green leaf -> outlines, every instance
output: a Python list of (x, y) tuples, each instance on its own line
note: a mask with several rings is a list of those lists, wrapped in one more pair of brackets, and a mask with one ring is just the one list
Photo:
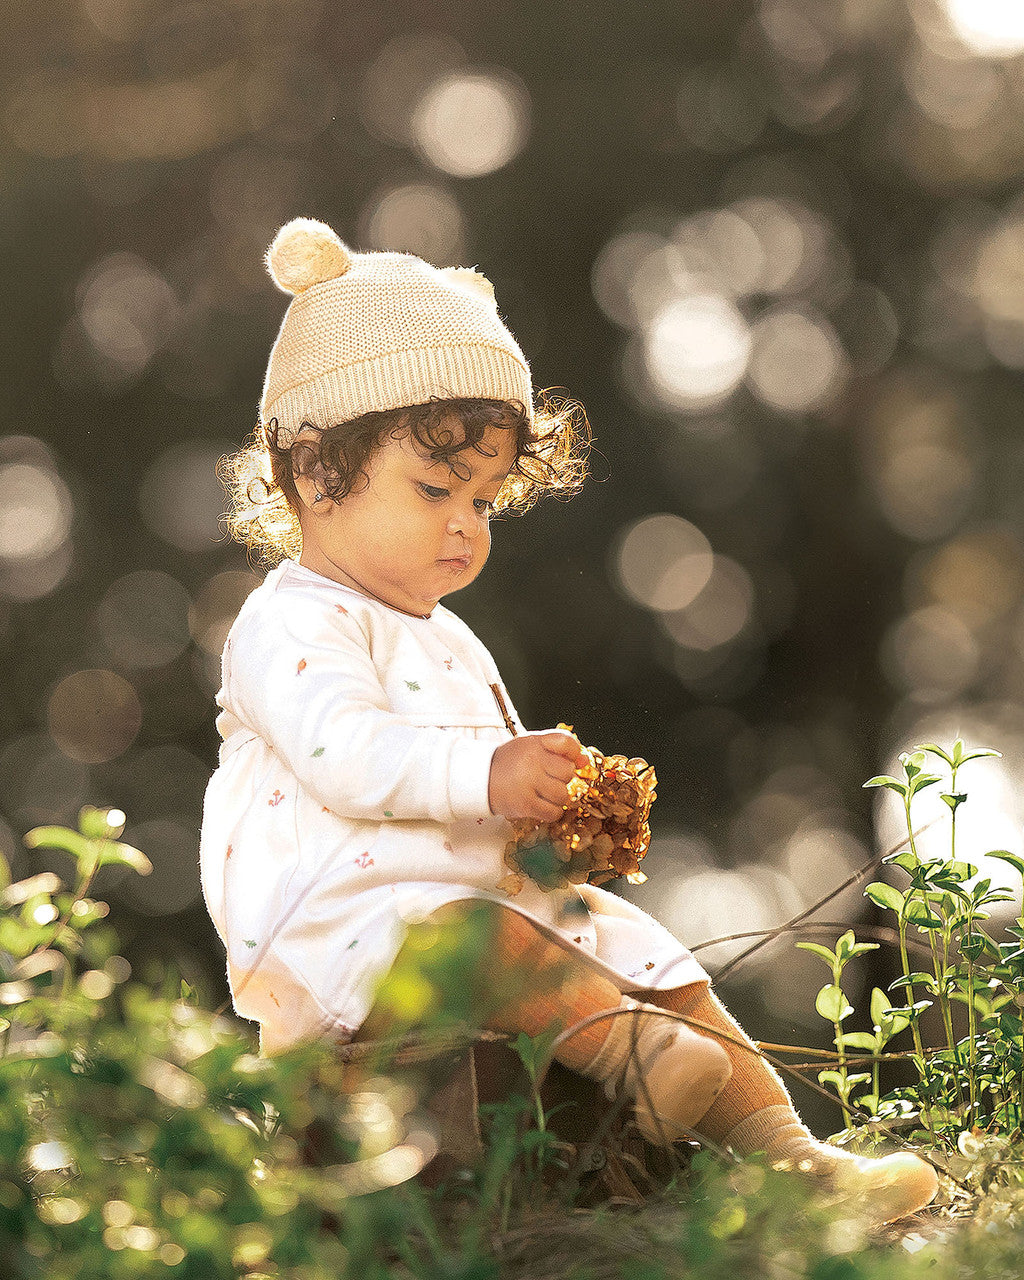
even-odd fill
[(818, 1072), (818, 1080), (821, 1085), (831, 1084), (835, 1088), (841, 1092), (846, 1088), (842, 1073), (833, 1069), (829, 1069)]
[(140, 874), (147, 875), (152, 872), (153, 866), (148, 857), (138, 849), (123, 843), (110, 841), (103, 842), (100, 848), (99, 865), (125, 865), (133, 869)]
[(885, 992), (876, 986), (872, 991), (870, 1001), (870, 1016), (875, 1027), (881, 1027), (883, 1013), (892, 1008), (892, 1004)]
[(917, 971), (910, 974), (901, 976), (889, 984), (888, 990), (892, 991), (913, 985), (923, 985), (928, 989), (934, 991), (936, 986), (934, 975), (926, 972)]
[(883, 859), (884, 863), (898, 866), (912, 875), (921, 866), (920, 861), (911, 850), (907, 849), (897, 854), (888, 856)]
[(972, 960), (976, 959), (983, 953), (989, 954), (994, 958), (999, 958), (999, 949), (991, 938), (981, 932), (973, 931), (962, 936), (958, 941), (959, 950), (967, 958)]
[(873, 778), (861, 785), (863, 788), (882, 787), (895, 791), (905, 798), (909, 792), (906, 784), (886, 775), (881, 775)]
[(855, 935), (853, 930), (847, 930), (837, 939), (836, 946), (836, 954), (837, 960), (846, 960), (853, 954), (852, 949), (855, 944)]
[(943, 922), (941, 918), (930, 911), (926, 903), (917, 898), (907, 900), (905, 912), (905, 917), (920, 929), (936, 929), (941, 927)]
[(850, 1048), (859, 1049), (871, 1053), (875, 1052), (877, 1044), (877, 1038), (871, 1032), (842, 1032), (841, 1039), (843, 1048)]
[(898, 913), (902, 910), (906, 896), (893, 886), (885, 882), (874, 882), (866, 887), (864, 893), (872, 902), (881, 907), (891, 909)]
[(912, 797), (917, 792), (942, 780), (941, 775), (927, 774), (921, 773), (914, 777), (910, 784), (910, 793)]
[(971, 752), (963, 757), (963, 762), (978, 758), (991, 757), (1001, 758), (1002, 753), (993, 749), (985, 749), (981, 748)]
[(991, 887), (991, 878), (985, 878), (973, 885), (970, 891), (971, 901), (976, 904), (981, 902)]
[(830, 983), (821, 989), (816, 998), (815, 1007), (820, 1016), (832, 1022), (840, 1022), (852, 1013), (853, 1009), (841, 987)]
[(915, 746), (915, 752), (922, 753), (930, 753), (938, 756), (953, 768), (954, 764), (954, 760), (940, 747), (932, 743), (926, 743)]
[(911, 753), (904, 752), (899, 755), (899, 759), (904, 768), (909, 780), (911, 780), (920, 773), (924, 763), (924, 753), (919, 751), (915, 751)]
[(955, 812), (960, 805), (966, 801), (968, 797), (966, 793), (942, 793), (939, 798), (947, 804), (951, 811)]
[(535, 1080), (538, 1063), (543, 1059), (559, 1032), (555, 1030), (542, 1032), (533, 1038), (522, 1032), (518, 1034), (512, 1046), (523, 1063), (531, 1080)]
[(1009, 851), (1000, 849), (991, 851), (986, 855), (1007, 863), (1014, 867), (1016, 871), (1024, 877), (1024, 858)]
[(953, 751), (953, 762), (957, 767), (962, 762), (965, 743), (962, 738), (957, 738), (954, 744)]
[(847, 931), (837, 940), (836, 949), (837, 962), (843, 963), (858, 955), (878, 948), (879, 943), (857, 942), (853, 929)]
[(80, 834), (90, 839), (118, 838), (123, 832), (126, 820), (123, 812), (117, 809), (98, 808), (86, 804), (80, 809), (78, 818)]
[(834, 967), (837, 961), (837, 957), (831, 950), (824, 946), (813, 942), (796, 942), (796, 947), (820, 956), (830, 967)]
[(28, 848), (46, 847), (59, 849), (69, 854), (80, 866), (93, 859), (95, 846), (93, 840), (66, 827), (58, 826), (42, 826), (31, 829), (23, 837), (23, 841)]
[(897, 1007), (891, 1007), (882, 1013), (879, 1023), (879, 1036), (884, 1044), (909, 1026), (912, 1020), (911, 1016), (902, 1009)]
[[(1007, 902), (1016, 901), (1016, 894), (1005, 888), (1000, 887), (992, 890), (985, 894), (978, 902), (985, 905), (1000, 902)], [(976, 918), (979, 913), (975, 913)]]
[(968, 862), (960, 860), (953, 860), (944, 864), (944, 874), (959, 883), (976, 875), (978, 871), (978, 867)]

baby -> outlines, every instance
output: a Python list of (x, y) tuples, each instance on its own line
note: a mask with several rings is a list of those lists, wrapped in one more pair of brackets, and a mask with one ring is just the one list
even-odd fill
[[(440, 600), (477, 579), (489, 555), (492, 512), (525, 510), (542, 492), (573, 493), (584, 479), (587, 430), (576, 405), (535, 407), (529, 365), (498, 313), (490, 282), (471, 269), (434, 267), (407, 253), (354, 253), (323, 223), (298, 217), (280, 229), (266, 257), (275, 284), (293, 296), (272, 350), (260, 407), (261, 425), (245, 449), (222, 462), (233, 500), (231, 534), (276, 564), (240, 610), (225, 642), (218, 704), (219, 762), (206, 790), (200, 856), (205, 902), (227, 951), (227, 973), (236, 1012), (259, 1023), (264, 1054), (313, 1036), (342, 1042), (387, 1022), (373, 996), (400, 954), (412, 920), (446, 919), (457, 928), (470, 910), (488, 912), (494, 940), (488, 971), (519, 982), (486, 1011), (486, 1026), (532, 1036), (619, 1008), (572, 1034), (555, 1054), (566, 1066), (634, 1099), (637, 1123), (650, 1142), (667, 1143), (694, 1129), (743, 1155), (758, 1152), (827, 1186), (862, 1194), (884, 1219), (911, 1212), (932, 1200), (937, 1182), (931, 1166), (908, 1152), (873, 1160), (818, 1143), (803, 1125), (781, 1080), (710, 989), (710, 978), (686, 947), (651, 916), (609, 891), (588, 884), (545, 890), (530, 880), (514, 897), (499, 888), (510, 819), (554, 820), (562, 814), (582, 747), (567, 731), (525, 731), (487, 648)], [(704, 1030), (664, 1016), (662, 1009), (682, 1014)]]

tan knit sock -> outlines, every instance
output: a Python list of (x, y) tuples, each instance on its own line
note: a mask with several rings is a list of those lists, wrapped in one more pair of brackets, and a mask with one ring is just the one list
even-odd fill
[(705, 982), (650, 994), (651, 1000), (700, 1024), (709, 1037), (717, 1030), (726, 1034), (714, 1037), (729, 1056), (733, 1068), (731, 1079), (699, 1122), (700, 1133), (743, 1156), (763, 1152), (775, 1167), (790, 1170), (825, 1190), (864, 1199), (865, 1207), (884, 1221), (913, 1212), (930, 1202), (937, 1190), (937, 1178), (933, 1167), (910, 1152), (899, 1152), (880, 1158), (860, 1157), (816, 1139), (800, 1120), (779, 1074), (757, 1051), (754, 1044)]

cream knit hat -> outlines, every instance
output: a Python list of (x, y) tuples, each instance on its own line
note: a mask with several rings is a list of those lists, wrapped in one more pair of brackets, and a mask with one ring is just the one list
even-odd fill
[(316, 220), (295, 217), (278, 231), (264, 259), (278, 288), (293, 295), (270, 355), (260, 408), (262, 424), (277, 418), (281, 447), (292, 443), (304, 418), (326, 428), (369, 412), (425, 403), (433, 396), (520, 400), (533, 421), (532, 383), (529, 366), (519, 346), (499, 317), (492, 284), (472, 268), (437, 268), (408, 252), (355, 252), (346, 247), (330, 227)]

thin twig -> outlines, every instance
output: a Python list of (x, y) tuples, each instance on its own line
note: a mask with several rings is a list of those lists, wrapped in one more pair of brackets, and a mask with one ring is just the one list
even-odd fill
[[(715, 945), (747, 938), (764, 937), (766, 942), (772, 940), (766, 936), (771, 934), (773, 938), (786, 933), (819, 933), (826, 934), (839, 930), (844, 931), (852, 926), (848, 922), (834, 921), (800, 923), (792, 927), (788, 925), (767, 930), (756, 930), (722, 936), (699, 943), (688, 948), (693, 953)], [(898, 945), (898, 931), (887, 926), (879, 926), (860, 924), (856, 926), (859, 935)], [(930, 948), (924, 944), (908, 940), (907, 945), (909, 949), (931, 958)]]
[[(908, 838), (904, 838), (883, 855), (876, 856), (823, 898), (787, 922), (770, 931), (762, 938), (725, 965), (716, 975), (716, 981), (720, 982), (746, 959), (775, 938), (792, 929), (801, 923), (827, 903), (881, 865), (908, 843)], [(914, 832), (915, 836), (919, 836), (941, 819), (936, 818)]]

